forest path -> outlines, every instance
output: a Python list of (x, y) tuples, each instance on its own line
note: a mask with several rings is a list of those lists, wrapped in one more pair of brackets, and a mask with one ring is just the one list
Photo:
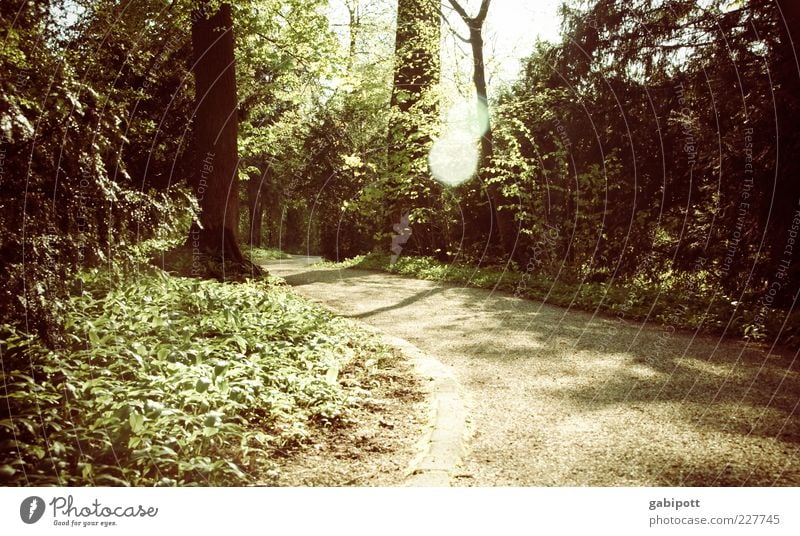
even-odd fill
[(644, 326), (570, 311), (501, 293), (407, 278), (377, 272), (309, 266), (319, 258), (297, 257), (267, 264), (269, 272), (284, 278), (301, 294), (328, 307), (336, 313), (368, 323), (386, 334), (407, 340), (451, 369), (462, 389), (469, 416), (470, 435), (462, 465), (449, 475), (451, 485), (492, 486), (655, 486), (800, 485), (800, 368), (795, 355), (774, 355), (751, 345), (680, 333), (655, 325)]

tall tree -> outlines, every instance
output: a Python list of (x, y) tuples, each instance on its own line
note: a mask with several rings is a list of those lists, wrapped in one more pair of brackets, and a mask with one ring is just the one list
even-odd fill
[(392, 113), (389, 126), (388, 161), (390, 178), (389, 187), (389, 205), (387, 229), (399, 221), (404, 213), (415, 209), (414, 220), (418, 223), (415, 241), (422, 251), (430, 253), (440, 245), (441, 240), (435, 237), (429, 216), (437, 194), (427, 166), (427, 158), (431, 145), (433, 132), (438, 121), (437, 88), (440, 76), (440, 57), (441, 21), (438, 6), (430, 0), (399, 0), (397, 10), (394, 81), (391, 102)]
[(230, 4), (223, 3), (213, 12), (205, 1), (192, 15), (192, 38), (196, 99), (195, 127), (197, 163), (194, 185), (201, 211), (200, 218), (202, 229), (193, 226), (189, 239), (190, 245), (210, 254), (238, 262), (244, 261), (237, 243), (237, 231), (239, 220), (238, 181), (238, 149), (237, 145), (238, 125), (233, 23)]
[[(398, 0), (396, 29), (394, 86), (391, 105), (397, 107), (403, 112), (409, 112), (413, 107), (422, 103), (425, 92), (439, 82), (440, 68), (439, 52), (440, 24), (439, 12), (429, 0)], [(425, 110), (434, 113), (437, 107), (432, 103), (423, 103)], [(410, 129), (419, 129), (419, 125), (408, 125)]]
[(477, 96), (478, 108), (478, 117), (486, 117), (486, 128), (481, 138), (481, 163), (480, 168), (484, 169), (491, 160), (493, 154), (492, 131), (488, 115), (488, 93), (485, 69), (483, 28), (488, 12), (491, 0), (482, 0), (478, 14), (474, 17), (470, 17), (462, 5), (456, 0), (448, 1), (467, 26), (469, 33), (469, 38), (460, 38), (471, 46), (473, 61), (473, 81)]
[(500, 190), (492, 177), (491, 168), (494, 152), (492, 128), (489, 111), (488, 91), (485, 66), (483, 29), (489, 10), (491, 0), (482, 0), (477, 15), (472, 18), (458, 0), (449, 0), (450, 4), (468, 28), (469, 38), (458, 36), (461, 40), (470, 44), (473, 61), (473, 79), (477, 100), (477, 117), (485, 121), (480, 141), (481, 151), (478, 169), (482, 179), (483, 195), (489, 200), (489, 211), (478, 215), (479, 220), (474, 223), (478, 231), (486, 236), (487, 246), (493, 242), (499, 247), (498, 252), (510, 252), (514, 249), (513, 222), (509, 211), (501, 212), (500, 208), (503, 203)]

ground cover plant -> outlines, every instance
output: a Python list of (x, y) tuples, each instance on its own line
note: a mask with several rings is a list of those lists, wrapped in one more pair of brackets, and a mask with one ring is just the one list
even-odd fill
[(5, 485), (238, 485), (269, 482), (280, 476), (276, 457), (304, 444), (321, 428), (347, 427), (351, 411), (370, 394), (357, 382), (339, 383), (339, 372), (356, 362), (378, 371), (391, 357), (387, 350), (345, 322), (293, 294), (274, 278), (231, 284), (173, 276), (157, 268), (146, 268), (120, 285), (115, 277), (97, 269), (81, 275), (82, 287), (65, 307), (65, 347), (48, 350), (39, 340), (9, 325), (2, 325), (2, 399), (0, 473)]

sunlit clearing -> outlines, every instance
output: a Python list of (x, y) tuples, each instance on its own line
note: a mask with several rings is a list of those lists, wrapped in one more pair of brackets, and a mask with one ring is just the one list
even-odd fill
[(489, 129), (489, 122), (488, 109), (484, 103), (477, 103), (473, 102), (460, 102), (453, 106), (449, 112), (446, 126), (443, 135), (434, 142), (429, 158), (429, 162), (432, 173), (435, 179), (443, 184), (453, 187), (468, 181), (476, 174), (479, 158), (478, 140)]
[(477, 170), (479, 155), (478, 146), (476, 140), (466, 132), (448, 132), (434, 142), (429, 157), (430, 169), (435, 179), (444, 185), (454, 187), (466, 182), (474, 176)]

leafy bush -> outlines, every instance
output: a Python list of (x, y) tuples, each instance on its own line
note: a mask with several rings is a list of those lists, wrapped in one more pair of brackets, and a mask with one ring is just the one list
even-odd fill
[(66, 348), (50, 351), (36, 339), (7, 324), (0, 327), (3, 390), (0, 418), (3, 440), (0, 444), (0, 478), (10, 485), (221, 485), (254, 483), (269, 467), (269, 457), (306, 441), (316, 427), (345, 424), (361, 390), (341, 386), (336, 380), (338, 371), (354, 358), (379, 354), (380, 348), (344, 322), (297, 297), (273, 280), (233, 284), (174, 277), (150, 268), (122, 286), (108, 272), (94, 271), (82, 274), (83, 292), (66, 304)]
[[(103, 24), (102, 5), (87, 11), (71, 30), (52, 21), (59, 8), (49, 2), (4, 2), (0, 4), (0, 22), (9, 36), (0, 52), (0, 160), (0, 259), (0, 317), (37, 334), (53, 347), (61, 343), (61, 319), (71, 280), (78, 271), (95, 266), (119, 264), (129, 260), (138, 241), (188, 231), (192, 200), (172, 181), (185, 171), (182, 163), (189, 160), (179, 141), (186, 129), (185, 115), (177, 125), (171, 115), (148, 101), (164, 80), (149, 85), (136, 75), (152, 65), (148, 53), (136, 53), (124, 58), (115, 57), (113, 51), (126, 49), (126, 43), (93, 49), (94, 38), (105, 40), (109, 34)], [(129, 19), (115, 23), (114, 38), (149, 41), (125, 26)], [(158, 73), (176, 87), (183, 85), (178, 68)], [(185, 91), (168, 99), (170, 113), (187, 101)], [(169, 141), (155, 145), (156, 136)], [(157, 184), (150, 177), (166, 177)], [(162, 119), (158, 124), (147, 118)]]

